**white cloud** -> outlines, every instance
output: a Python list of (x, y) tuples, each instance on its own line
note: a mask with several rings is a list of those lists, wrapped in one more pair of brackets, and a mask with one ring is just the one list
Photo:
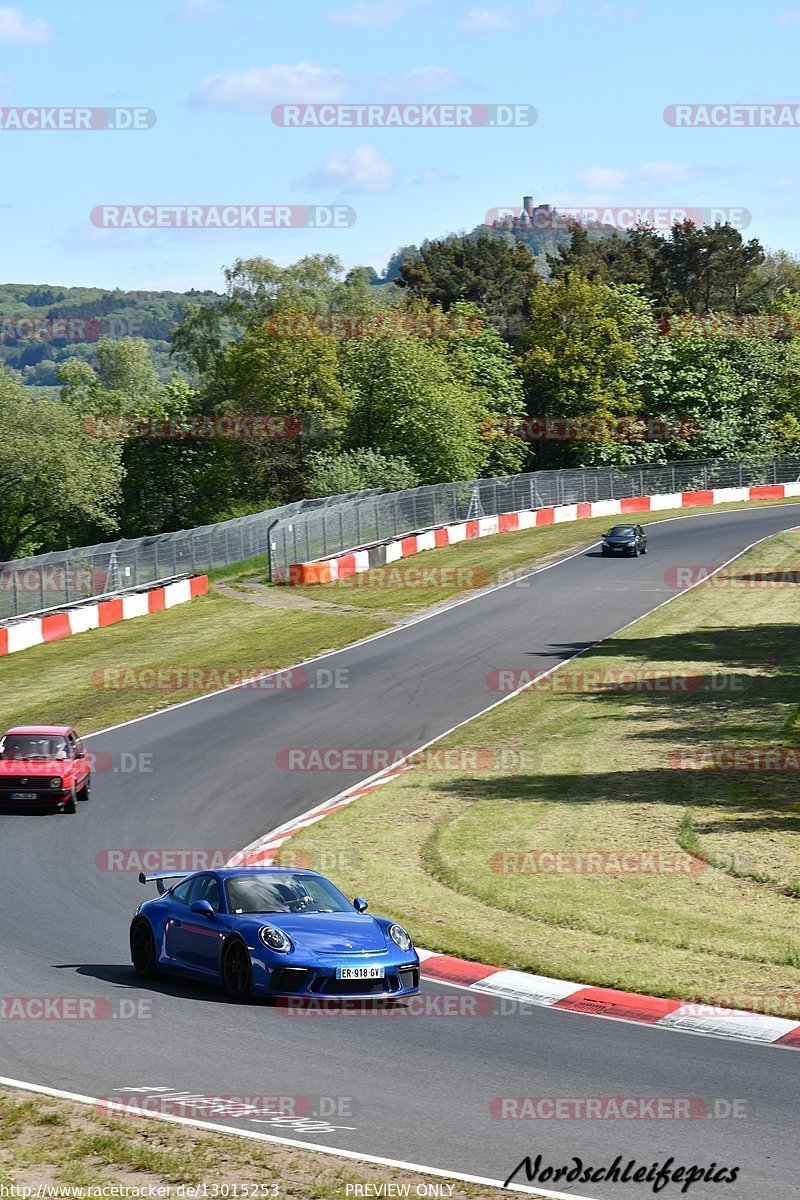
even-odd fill
[(358, 29), (379, 29), (388, 27), (409, 16), (414, 8), (418, 6), (420, 0), (356, 0), (356, 2), (334, 12), (328, 17), (331, 24)]
[(514, 24), (513, 16), (506, 9), (482, 7), (472, 7), (458, 27), (458, 32), (464, 36), (482, 36), (510, 31)]
[(616, 193), (633, 188), (656, 188), (686, 182), (697, 177), (697, 169), (689, 164), (667, 161), (646, 163), (638, 167), (624, 169), (601, 167), (592, 167), (580, 173), (579, 180), (584, 186), (597, 189), (605, 193)]
[(217, 107), (250, 110), (262, 110), (278, 103), (304, 102), (309, 103), (339, 101), (347, 94), (349, 86), (348, 78), (338, 70), (321, 68), (307, 60), (294, 65), (276, 64), (267, 68), (254, 68), (242, 71), (230, 70), (206, 77), (193, 92), (192, 103)]
[(385, 193), (393, 187), (397, 177), (396, 168), (386, 156), (370, 145), (362, 143), (350, 153), (332, 152), (320, 167), (294, 181), (294, 186), (318, 189), (324, 188), (350, 192)]
[(397, 98), (415, 98), (445, 91), (457, 87), (463, 86), (465, 81), (458, 77), (450, 68), (438, 66), (416, 68), (402, 75), (384, 77), (379, 82), (380, 89), (387, 95)]
[(27, 20), (20, 9), (0, 7), (0, 43), (14, 44), (40, 45), (52, 41), (54, 34), (52, 26), (46, 21), (42, 19)]
[(782, 25), (795, 25), (800, 24), (800, 3), (794, 3), (786, 6), (778, 13), (777, 18), (778, 23)]

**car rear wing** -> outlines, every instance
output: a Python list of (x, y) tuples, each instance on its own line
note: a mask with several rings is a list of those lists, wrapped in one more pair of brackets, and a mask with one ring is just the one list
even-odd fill
[(179, 879), (185, 877), (192, 872), (185, 871), (183, 872), (162, 872), (147, 874), (140, 872), (138, 876), (139, 882), (144, 885), (149, 883), (155, 881), (158, 889), (159, 895), (163, 895), (168, 889), (164, 882), (166, 879)]

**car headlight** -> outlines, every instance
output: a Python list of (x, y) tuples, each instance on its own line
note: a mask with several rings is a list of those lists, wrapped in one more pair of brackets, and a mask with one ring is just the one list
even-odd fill
[(280, 930), (270, 926), (264, 926), (259, 931), (259, 935), (260, 939), (265, 946), (270, 949), (277, 952), (287, 953), (293, 949), (291, 940)]
[(409, 951), (412, 947), (412, 941), (408, 933), (400, 925), (394, 924), (389, 928), (389, 934), (391, 939), (399, 948), (405, 952)]
[(61, 777), (50, 777), (49, 785), (52, 789), (61, 788), (63, 782)]

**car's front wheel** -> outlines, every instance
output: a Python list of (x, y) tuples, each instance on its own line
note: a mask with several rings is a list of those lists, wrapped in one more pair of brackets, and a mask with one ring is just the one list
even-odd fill
[(76, 799), (76, 789), (72, 787), (62, 807), (62, 811), (68, 814), (73, 814), (77, 812)]
[(141, 918), (136, 922), (131, 933), (131, 957), (135, 973), (142, 977), (153, 977), (157, 974), (156, 953), (155, 939), (149, 922)]
[(88, 775), (81, 788), (77, 793), (77, 800), (80, 802), (85, 802), (89, 800), (90, 796), (91, 782)]
[(223, 952), (222, 963), (222, 982), (229, 997), (236, 1002), (243, 1002), (251, 995), (251, 968), (249, 955), (246, 947), (240, 939), (236, 938), (228, 943)]

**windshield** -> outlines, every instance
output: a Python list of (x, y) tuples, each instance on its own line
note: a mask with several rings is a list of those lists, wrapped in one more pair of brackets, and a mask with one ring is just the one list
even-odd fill
[(628, 525), (620, 525), (612, 528), (609, 532), (607, 536), (635, 536), (635, 527)]
[(329, 881), (320, 877), (294, 873), (261, 875), (247, 874), (226, 879), (225, 888), (228, 910), (232, 913), (296, 913), (322, 911), (331, 912), (353, 911), (353, 906), (341, 892)]
[(46, 760), (50, 761), (67, 759), (68, 755), (66, 739), (62, 736), (9, 734), (0, 741), (0, 758), (16, 760)]

